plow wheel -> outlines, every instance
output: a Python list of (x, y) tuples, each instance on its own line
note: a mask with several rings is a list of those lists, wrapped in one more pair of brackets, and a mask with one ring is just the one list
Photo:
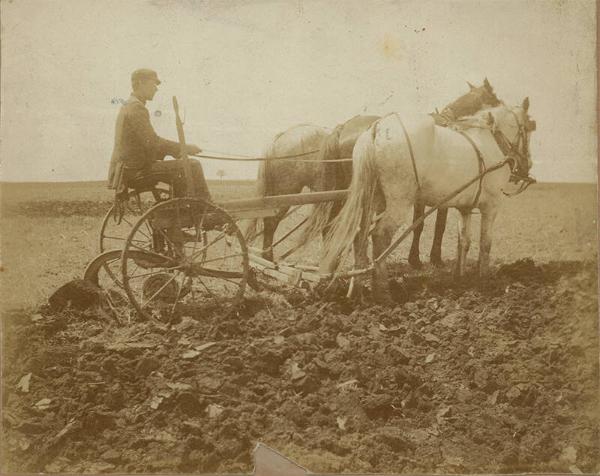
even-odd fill
[(229, 214), (220, 208), (201, 199), (191, 198), (179, 198), (160, 203), (144, 213), (133, 226), (125, 242), (121, 260), (122, 283), (130, 301), (142, 318), (156, 318), (163, 322), (171, 322), (180, 315), (199, 316), (214, 313), (224, 316), (235, 310), (242, 300), (249, 275), (249, 263), (246, 243), (236, 224)]
[[(157, 203), (170, 199), (170, 192), (168, 188), (160, 187), (155, 188), (142, 193), (130, 192), (126, 201), (121, 202), (122, 214), (118, 213), (117, 205), (113, 205), (106, 214), (103, 219), (100, 231), (99, 242), (99, 248), (101, 253), (111, 250), (122, 250), (125, 242), (135, 222), (148, 210)], [(120, 275), (119, 263), (108, 262), (104, 267), (104, 271), (108, 277), (112, 279), (117, 285), (122, 286)], [(143, 237), (146, 242), (145, 247), (150, 248), (149, 238)]]

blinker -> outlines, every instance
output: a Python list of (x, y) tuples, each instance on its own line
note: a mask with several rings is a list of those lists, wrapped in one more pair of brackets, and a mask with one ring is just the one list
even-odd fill
[(529, 131), (535, 131), (536, 129), (536, 121), (534, 120), (528, 120), (527, 122), (526, 129)]

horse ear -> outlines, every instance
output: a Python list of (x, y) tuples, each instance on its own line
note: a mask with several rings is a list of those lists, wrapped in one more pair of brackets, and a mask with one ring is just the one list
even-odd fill
[(527, 97), (523, 100), (522, 107), (525, 112), (527, 112), (530, 104), (529, 103), (529, 98)]
[(469, 85), (470, 90), (473, 90), (477, 88), (473, 85), (468, 81), (467, 80), (468, 87)]
[(489, 82), (487, 78), (484, 78), (483, 86), (484, 84), (484, 86), (490, 93), (493, 92), (493, 89)]

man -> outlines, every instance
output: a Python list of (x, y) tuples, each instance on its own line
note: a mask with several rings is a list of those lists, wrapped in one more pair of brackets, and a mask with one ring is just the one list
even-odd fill
[[(180, 143), (158, 137), (151, 124), (149, 113), (145, 106), (146, 101), (152, 100), (160, 83), (156, 72), (149, 69), (138, 69), (131, 74), (132, 94), (120, 110), (117, 119), (115, 134), (115, 143), (109, 170), (108, 186), (119, 194), (127, 191), (127, 187), (134, 187), (138, 184), (154, 184), (158, 182), (173, 183), (175, 196), (186, 196), (186, 181), (182, 161), (164, 161), (165, 156), (178, 157), (181, 153)], [(201, 165), (198, 161), (189, 160), (190, 169), (195, 188), (195, 195), (206, 199), (210, 199)], [(200, 148), (191, 144), (186, 146), (187, 155), (202, 152)]]

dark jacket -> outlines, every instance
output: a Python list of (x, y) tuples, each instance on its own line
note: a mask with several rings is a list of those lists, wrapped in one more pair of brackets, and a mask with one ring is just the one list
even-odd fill
[(115, 131), (115, 142), (108, 177), (108, 188), (120, 191), (125, 187), (124, 179), (126, 174), (130, 176), (142, 174), (151, 168), (152, 163), (158, 160), (163, 160), (166, 155), (176, 157), (180, 154), (180, 143), (167, 140), (158, 136), (151, 125), (149, 113), (142, 101), (132, 94), (127, 102), (121, 107), (117, 119)]

